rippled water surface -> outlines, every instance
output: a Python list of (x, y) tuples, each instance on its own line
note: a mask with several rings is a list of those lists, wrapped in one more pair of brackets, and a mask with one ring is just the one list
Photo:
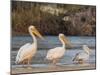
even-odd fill
[[(69, 38), (73, 46), (72, 48), (66, 47), (66, 51), (64, 57), (60, 60), (58, 64), (72, 64), (72, 65), (74, 64), (72, 60), (73, 58), (76, 54), (77, 53), (82, 51), (82, 45), (88, 45), (92, 50), (92, 54), (91, 52), (90, 58), (87, 62), (91, 63), (95, 63), (95, 37), (89, 37), (83, 36), (85, 37), (73, 36), (69, 36), (66, 38)], [(43, 67), (45, 64), (45, 67), (48, 63), (49, 62), (44, 60), (44, 59), (48, 50), (51, 48), (58, 47), (56, 46), (61, 46), (61, 44), (57, 36), (45, 36), (45, 38), (44, 36), (45, 40), (36, 39), (38, 40), (38, 50), (36, 56), (33, 58), (32, 63), (33, 64), (37, 66), (39, 65), (40, 67), (40, 64), (43, 64)], [(12, 37), (12, 42), (11, 46), (12, 44), (11, 51), (11, 64), (14, 65), (15, 65), (15, 58), (20, 47), (25, 44), (28, 43), (32, 43), (32, 38), (29, 36), (19, 36), (15, 37)]]

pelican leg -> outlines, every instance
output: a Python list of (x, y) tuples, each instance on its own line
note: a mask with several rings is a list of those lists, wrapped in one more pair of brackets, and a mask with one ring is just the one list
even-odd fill
[(24, 68), (24, 61), (22, 61), (22, 64)]
[(60, 59), (56, 59), (56, 62), (60, 61), (58, 60)]
[(23, 68), (24, 66), (25, 68), (26, 61), (28, 60), (26, 60), (22, 61)]
[(28, 58), (28, 65), (30, 65), (30, 60)]
[(28, 62), (28, 67), (31, 68), (30, 61), (31, 63), (32, 58), (29, 58), (27, 64)]
[(53, 59), (53, 62), (51, 63), (56, 64), (57, 63), (57, 59)]
[(50, 60), (49, 59), (48, 64), (52, 65), (53, 61), (54, 60)]

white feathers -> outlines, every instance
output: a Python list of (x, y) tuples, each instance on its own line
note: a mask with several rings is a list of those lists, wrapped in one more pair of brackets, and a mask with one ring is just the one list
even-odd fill
[(14, 63), (18, 63), (19, 62), (21, 53), (23, 53), (23, 51), (26, 47), (27, 48), (28, 45), (29, 47), (30, 43), (26, 43), (28, 44), (23, 45), (19, 50), (16, 57), (16, 62)]
[(50, 60), (57, 59), (61, 58), (64, 54), (65, 53), (65, 49), (62, 47), (57, 47), (53, 49), (50, 49), (47, 54), (46, 59)]
[[(31, 26), (28, 28), (30, 35), (31, 35), (33, 39), (33, 43), (32, 44), (28, 43), (24, 45), (20, 48), (16, 57), (16, 59), (15, 63), (19, 63), (25, 61), (23, 60), (27, 60), (28, 65), (29, 63), (30, 62), (32, 58), (35, 54), (37, 50), (37, 41), (35, 37), (36, 34), (38, 37), (42, 38), (42, 37), (38, 31), (35, 27), (36, 26)], [(34, 34), (35, 34), (35, 35), (34, 35)]]
[(83, 45), (83, 49), (84, 51), (77, 53), (74, 58), (73, 61), (79, 61), (80, 60), (85, 61), (89, 59), (90, 51), (92, 49), (87, 48), (89, 47), (85, 45)]
[(90, 54), (88, 53), (91, 53), (91, 49), (86, 45), (83, 45), (83, 49), (86, 53)]
[(35, 55), (36, 51), (36, 49), (32, 44), (28, 43), (26, 44), (19, 49), (16, 59), (16, 63), (20, 63), (21, 62), (29, 57), (33, 57), (31, 56)]
[(55, 61), (63, 57), (65, 52), (65, 43), (67, 43), (67, 39), (66, 41), (64, 34), (59, 34), (59, 40), (61, 41), (62, 45), (61, 47), (57, 47), (49, 50), (47, 54), (46, 59), (49, 60), (53, 61), (55, 63), (58, 61)]

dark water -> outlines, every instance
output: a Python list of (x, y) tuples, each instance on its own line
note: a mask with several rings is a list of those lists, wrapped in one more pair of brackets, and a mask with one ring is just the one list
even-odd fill
[[(66, 47), (66, 51), (64, 57), (60, 60), (59, 64), (73, 64), (72, 60), (73, 58), (76, 54), (77, 53), (82, 51), (82, 45), (88, 45), (92, 50), (92, 54), (91, 52), (90, 58), (87, 62), (91, 63), (95, 63), (95, 37), (86, 37), (86, 36), (84, 37), (72, 36), (67, 37), (69, 38), (73, 46), (74, 47), (70, 48)], [(33, 58), (32, 63), (33, 64), (48, 64), (48, 61), (45, 61), (44, 59), (48, 50), (51, 48), (58, 47), (56, 46), (61, 46), (61, 44), (57, 36), (45, 36), (45, 38), (44, 36), (45, 40), (36, 39), (38, 40), (38, 50), (36, 56)], [(17, 54), (17, 52), (21, 46), (27, 43), (31, 43), (32, 42), (32, 38), (29, 36), (19, 36), (17, 37), (13, 37), (12, 39), (12, 43), (11, 58), (11, 64), (14, 65), (15, 65), (15, 58)]]

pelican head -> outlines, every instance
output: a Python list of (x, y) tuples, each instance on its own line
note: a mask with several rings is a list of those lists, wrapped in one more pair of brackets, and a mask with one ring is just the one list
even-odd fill
[(91, 53), (92, 50), (86, 45), (83, 45), (83, 49), (88, 53)]
[(64, 34), (60, 33), (59, 36), (60, 41), (65, 44), (71, 46), (70, 42), (68, 38), (66, 38)]
[(44, 39), (37, 29), (36, 28), (36, 27), (32, 25), (30, 26), (29, 27), (29, 32), (37, 36), (42, 39)]
[(83, 48), (86, 48), (87, 46), (88, 45), (83, 45)]

